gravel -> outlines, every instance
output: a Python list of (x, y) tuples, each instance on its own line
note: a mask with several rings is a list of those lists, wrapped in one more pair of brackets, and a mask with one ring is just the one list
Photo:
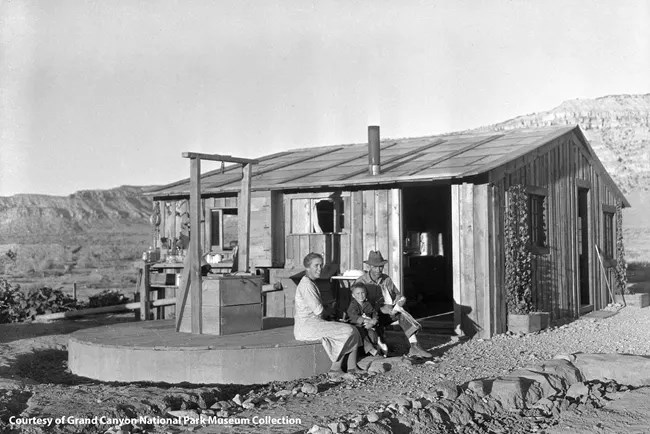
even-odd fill
[[(442, 390), (453, 391), (456, 387), (474, 379), (500, 377), (515, 369), (550, 359), (559, 354), (583, 353), (619, 353), (650, 355), (650, 308), (641, 309), (629, 307), (619, 310), (614, 306), (570, 323), (528, 335), (499, 335), (489, 339), (451, 340), (447, 337), (422, 334), (421, 342), (425, 348), (432, 348), (434, 360), (412, 364), (409, 359), (394, 358), (387, 372), (366, 374), (352, 381), (333, 382), (325, 375), (289, 382), (280, 382), (257, 386), (167, 387), (156, 385), (120, 385), (82, 380), (65, 372), (65, 352), (60, 343), (67, 341), (65, 335), (45, 336), (5, 342), (5, 350), (23, 348), (27, 356), (33, 350), (55, 355), (46, 360), (35, 355), (22, 363), (16, 363), (17, 352), (0, 354), (6, 362), (4, 373), (0, 371), (0, 380), (14, 382), (20, 377), (29, 380), (22, 386), (7, 386), (0, 399), (3, 404), (12, 404), (28, 413), (37, 415), (90, 414), (142, 415), (168, 411), (222, 412), (243, 417), (288, 416), (301, 418), (304, 433), (316, 424), (324, 431), (341, 430), (344, 424), (357, 432), (391, 432), (390, 423), (411, 422), (410, 432), (431, 432), (431, 420), (416, 420), (428, 398)], [(504, 425), (512, 432), (520, 432), (535, 415), (515, 415), (508, 413), (502, 417), (511, 421)], [(225, 432), (257, 432), (259, 427), (239, 426)], [(297, 426), (275, 426), (273, 432), (296, 432)], [(210, 427), (197, 426), (194, 432), (213, 432)], [(383, 418), (376, 423), (367, 425), (367, 420), (376, 416)], [(483, 425), (498, 424), (496, 418)], [(608, 311), (614, 315), (606, 318), (601, 317)], [(153, 427), (150, 432), (167, 432)], [(50, 348), (38, 348), (47, 342)]]

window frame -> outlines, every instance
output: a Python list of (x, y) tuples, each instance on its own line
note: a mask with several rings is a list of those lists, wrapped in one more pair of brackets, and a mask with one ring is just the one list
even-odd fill
[[(548, 241), (548, 188), (526, 185), (525, 190), (528, 196), (527, 204), (528, 208), (528, 214), (529, 234), (531, 242), (529, 246), (531, 253), (538, 255), (545, 255), (550, 254), (550, 249)], [(532, 211), (534, 203), (538, 204), (537, 214)]]
[(612, 205), (602, 204), (601, 208), (602, 224), (601, 251), (604, 259), (611, 261), (615, 260), (616, 248), (616, 207)]
[[(296, 194), (286, 196), (288, 203), (288, 229), (289, 235), (312, 235), (341, 234), (345, 233), (345, 196), (349, 196), (345, 193), (330, 192), (326, 193)], [(333, 231), (323, 232), (325, 231), (318, 232), (314, 230), (314, 222), (320, 226), (318, 216), (311, 213), (316, 209), (316, 204), (322, 201), (329, 201), (333, 203), (333, 208), (332, 223)], [(296, 200), (309, 201), (307, 209), (309, 216), (303, 223), (309, 225), (310, 231), (296, 230), (295, 226), (294, 211), (294, 205), (301, 206), (295, 202)], [(303, 202), (302, 206), (307, 204)]]
[[(210, 250), (220, 252), (231, 252), (233, 248), (224, 246), (224, 215), (233, 215), (238, 216), (238, 207), (219, 207), (219, 208), (210, 208), (210, 233), (209, 237), (210, 243)], [(219, 244), (214, 244), (214, 237), (215, 225), (218, 231)], [(217, 213), (219, 217), (215, 220), (215, 213)], [(214, 222), (218, 222), (217, 226)]]

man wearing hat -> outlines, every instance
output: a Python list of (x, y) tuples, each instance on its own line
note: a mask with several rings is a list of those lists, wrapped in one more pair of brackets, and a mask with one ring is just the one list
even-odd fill
[(389, 276), (383, 273), (383, 267), (388, 261), (384, 259), (380, 251), (370, 251), (367, 260), (363, 262), (368, 265), (369, 269), (365, 274), (357, 279), (355, 283), (362, 283), (366, 286), (367, 294), (367, 298), (379, 313), (379, 317), (380, 325), (387, 325), (397, 320), (400, 326), (404, 332), (410, 343), (409, 357), (414, 357), (429, 358), (433, 356), (429, 353), (420, 347), (416, 335), (421, 328), (420, 324), (412, 318), (413, 317), (402, 308), (406, 300)]

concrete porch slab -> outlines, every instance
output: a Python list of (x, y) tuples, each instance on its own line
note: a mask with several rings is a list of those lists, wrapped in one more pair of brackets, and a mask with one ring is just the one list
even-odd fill
[(320, 342), (300, 342), (293, 338), (293, 326), (284, 318), (265, 318), (263, 330), (222, 336), (206, 335), (196, 335), (176, 332), (174, 320), (145, 321), (119, 324), (80, 330), (70, 336), (68, 348), (68, 364), (72, 374), (103, 381), (134, 382), (151, 382), (207, 384), (256, 384), (309, 377), (327, 372), (332, 365)]

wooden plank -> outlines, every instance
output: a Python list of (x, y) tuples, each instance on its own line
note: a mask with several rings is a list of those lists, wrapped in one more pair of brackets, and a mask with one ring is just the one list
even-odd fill
[(176, 211), (177, 205), (177, 201), (169, 201), (169, 215), (168, 238), (171, 240), (178, 237), (177, 226), (176, 219), (177, 221)]
[(200, 238), (200, 208), (201, 204), (200, 191), (200, 159), (193, 157), (190, 162), (190, 232), (192, 241), (188, 247), (189, 253), (189, 260), (191, 288), (190, 287), (192, 304), (191, 309), (191, 332), (194, 334), (202, 334), (202, 294), (200, 265), (202, 256)]
[(311, 199), (291, 199), (291, 233), (302, 234), (311, 233)]
[(149, 295), (150, 291), (150, 284), (149, 280), (150, 266), (146, 261), (142, 261), (142, 265), (139, 267), (138, 272), (139, 289), (140, 299), (140, 320), (150, 320), (150, 299)]
[(389, 232), (388, 197), (389, 190), (375, 190), (375, 229), (376, 249), (382, 252), (385, 258), (390, 261), (387, 268), (392, 268), (392, 264), (390, 263), (391, 252), (389, 249), (389, 240), (388, 236)]
[[(220, 161), (234, 163), (239, 163), (244, 165), (249, 164), (256, 164), (260, 161), (256, 159), (248, 159), (236, 157), (233, 157), (229, 155), (211, 154), (200, 153), (194, 152), (183, 152), (182, 155), (183, 158), (208, 160), (213, 161)], [(190, 181), (191, 184), (191, 178)]]
[(250, 241), (251, 199), (251, 183), (252, 163), (248, 163), (243, 166), (243, 176), (241, 184), (241, 188), (238, 200), (239, 205), (238, 214), (238, 270), (242, 272), (249, 272)]
[(270, 225), (271, 235), (271, 266), (276, 267), (282, 267), (285, 263), (285, 236), (289, 233), (284, 222), (285, 218), (284, 206), (282, 192), (272, 191), (270, 199), (271, 213), (271, 221)]
[(451, 224), (452, 246), (452, 271), (454, 310), (453, 320), (456, 333), (461, 332), (461, 302), (462, 304), (461, 293), (462, 288), (461, 273), (462, 268), (461, 259), (460, 232), (461, 231), (460, 222), (460, 215), (461, 211), (460, 204), (460, 185), (455, 184), (451, 186)]
[(227, 208), (238, 208), (239, 203), (239, 199), (238, 196), (229, 196), (224, 198), (224, 206)]
[[(191, 285), (191, 275), (190, 268), (187, 261), (188, 255), (186, 257), (181, 278), (181, 283), (176, 300), (176, 332), (180, 331), (182, 323), (185, 324), (188, 320), (187, 316), (185, 313), (186, 306)], [(191, 327), (184, 327), (187, 329), (191, 330)]]
[(488, 216), (489, 219), (488, 224), (490, 228), (490, 243), (492, 250), (489, 257), (493, 258), (490, 264), (490, 283), (493, 296), (490, 300), (491, 306), (491, 311), (494, 316), (494, 328), (493, 333), (497, 334), (503, 333), (507, 330), (506, 325), (507, 312), (506, 307), (506, 297), (504, 281), (503, 242), (504, 203), (503, 198), (504, 192), (503, 179), (491, 189), (490, 200), (490, 206)]
[(351, 199), (349, 195), (342, 197), (343, 205), (342, 204), (343, 220), (343, 227), (341, 230), (340, 244), (341, 272), (344, 272), (350, 269), (353, 269), (350, 258), (351, 258), (350, 234), (351, 208)]
[(477, 317), (481, 321), (477, 324), (480, 326), (479, 335), (484, 338), (489, 338), (493, 332), (492, 313), (490, 299), (492, 295), (490, 286), (489, 271), (490, 246), (489, 231), (488, 202), (488, 184), (473, 185), (473, 224), (474, 280)]
[(212, 236), (212, 210), (214, 207), (214, 198), (207, 198), (203, 200), (204, 204), (205, 212), (205, 221), (204, 228), (205, 226), (204, 244), (205, 246), (204, 251), (210, 252), (212, 248), (212, 244), (211, 240)]
[[(301, 247), (301, 243), (304, 247), (305, 243), (302, 239), (307, 235), (301, 234), (293, 235), (291, 240), (293, 245), (292, 247), (294, 255), (294, 261), (295, 265), (299, 267), (302, 266), (304, 257), (305, 257), (306, 253), (304, 253)], [(309, 246), (307, 241), (305, 249), (308, 250)]]
[(390, 244), (388, 248), (389, 264), (388, 274), (392, 277), (393, 281), (398, 285), (400, 289), (405, 290), (403, 279), (403, 258), (403, 244), (402, 222), (401, 218), (402, 212), (401, 189), (394, 188), (389, 191), (388, 200), (388, 240)]
[(293, 249), (292, 236), (292, 224), (291, 199), (284, 195), (282, 202), (282, 206), (284, 210), (284, 239), (281, 241), (284, 243), (285, 257), (284, 262), (286, 267), (291, 267), (295, 262), (295, 254)]
[(350, 226), (351, 246), (351, 252), (350, 267), (353, 269), (363, 270), (364, 251), (363, 240), (363, 195), (361, 191), (356, 191), (351, 193), (351, 222)]
[(323, 255), (325, 264), (332, 262), (332, 258), (326, 256), (325, 234), (310, 234), (305, 237), (309, 240), (307, 252), (305, 254), (312, 252), (318, 253)]
[[(272, 267), (272, 244), (273, 240), (272, 227), (271, 198), (271, 191), (262, 192), (251, 193), (250, 228), (250, 255), (249, 255), (251, 267)], [(281, 230), (284, 228), (280, 227), (275, 230)]]
[(165, 202), (163, 201), (157, 201), (160, 211), (160, 221), (158, 237), (158, 246), (162, 248), (163, 247), (160, 241), (160, 237), (165, 237), (165, 227), (167, 216), (165, 210)]
[(460, 191), (460, 200), (461, 212), (460, 216), (461, 236), (461, 262), (462, 266), (461, 277), (462, 281), (461, 294), (462, 305), (467, 311), (463, 314), (464, 327), (466, 332), (468, 331), (472, 332), (475, 327), (480, 326), (482, 319), (478, 304), (476, 282), (474, 272), (475, 266), (474, 231), (475, 227), (473, 207), (474, 208), (473, 184), (462, 183)]
[(363, 200), (363, 215), (362, 219), (363, 223), (363, 247), (364, 257), (367, 257), (368, 252), (372, 250), (376, 250), (376, 235), (377, 233), (375, 223), (375, 190), (366, 190), (362, 192)]

